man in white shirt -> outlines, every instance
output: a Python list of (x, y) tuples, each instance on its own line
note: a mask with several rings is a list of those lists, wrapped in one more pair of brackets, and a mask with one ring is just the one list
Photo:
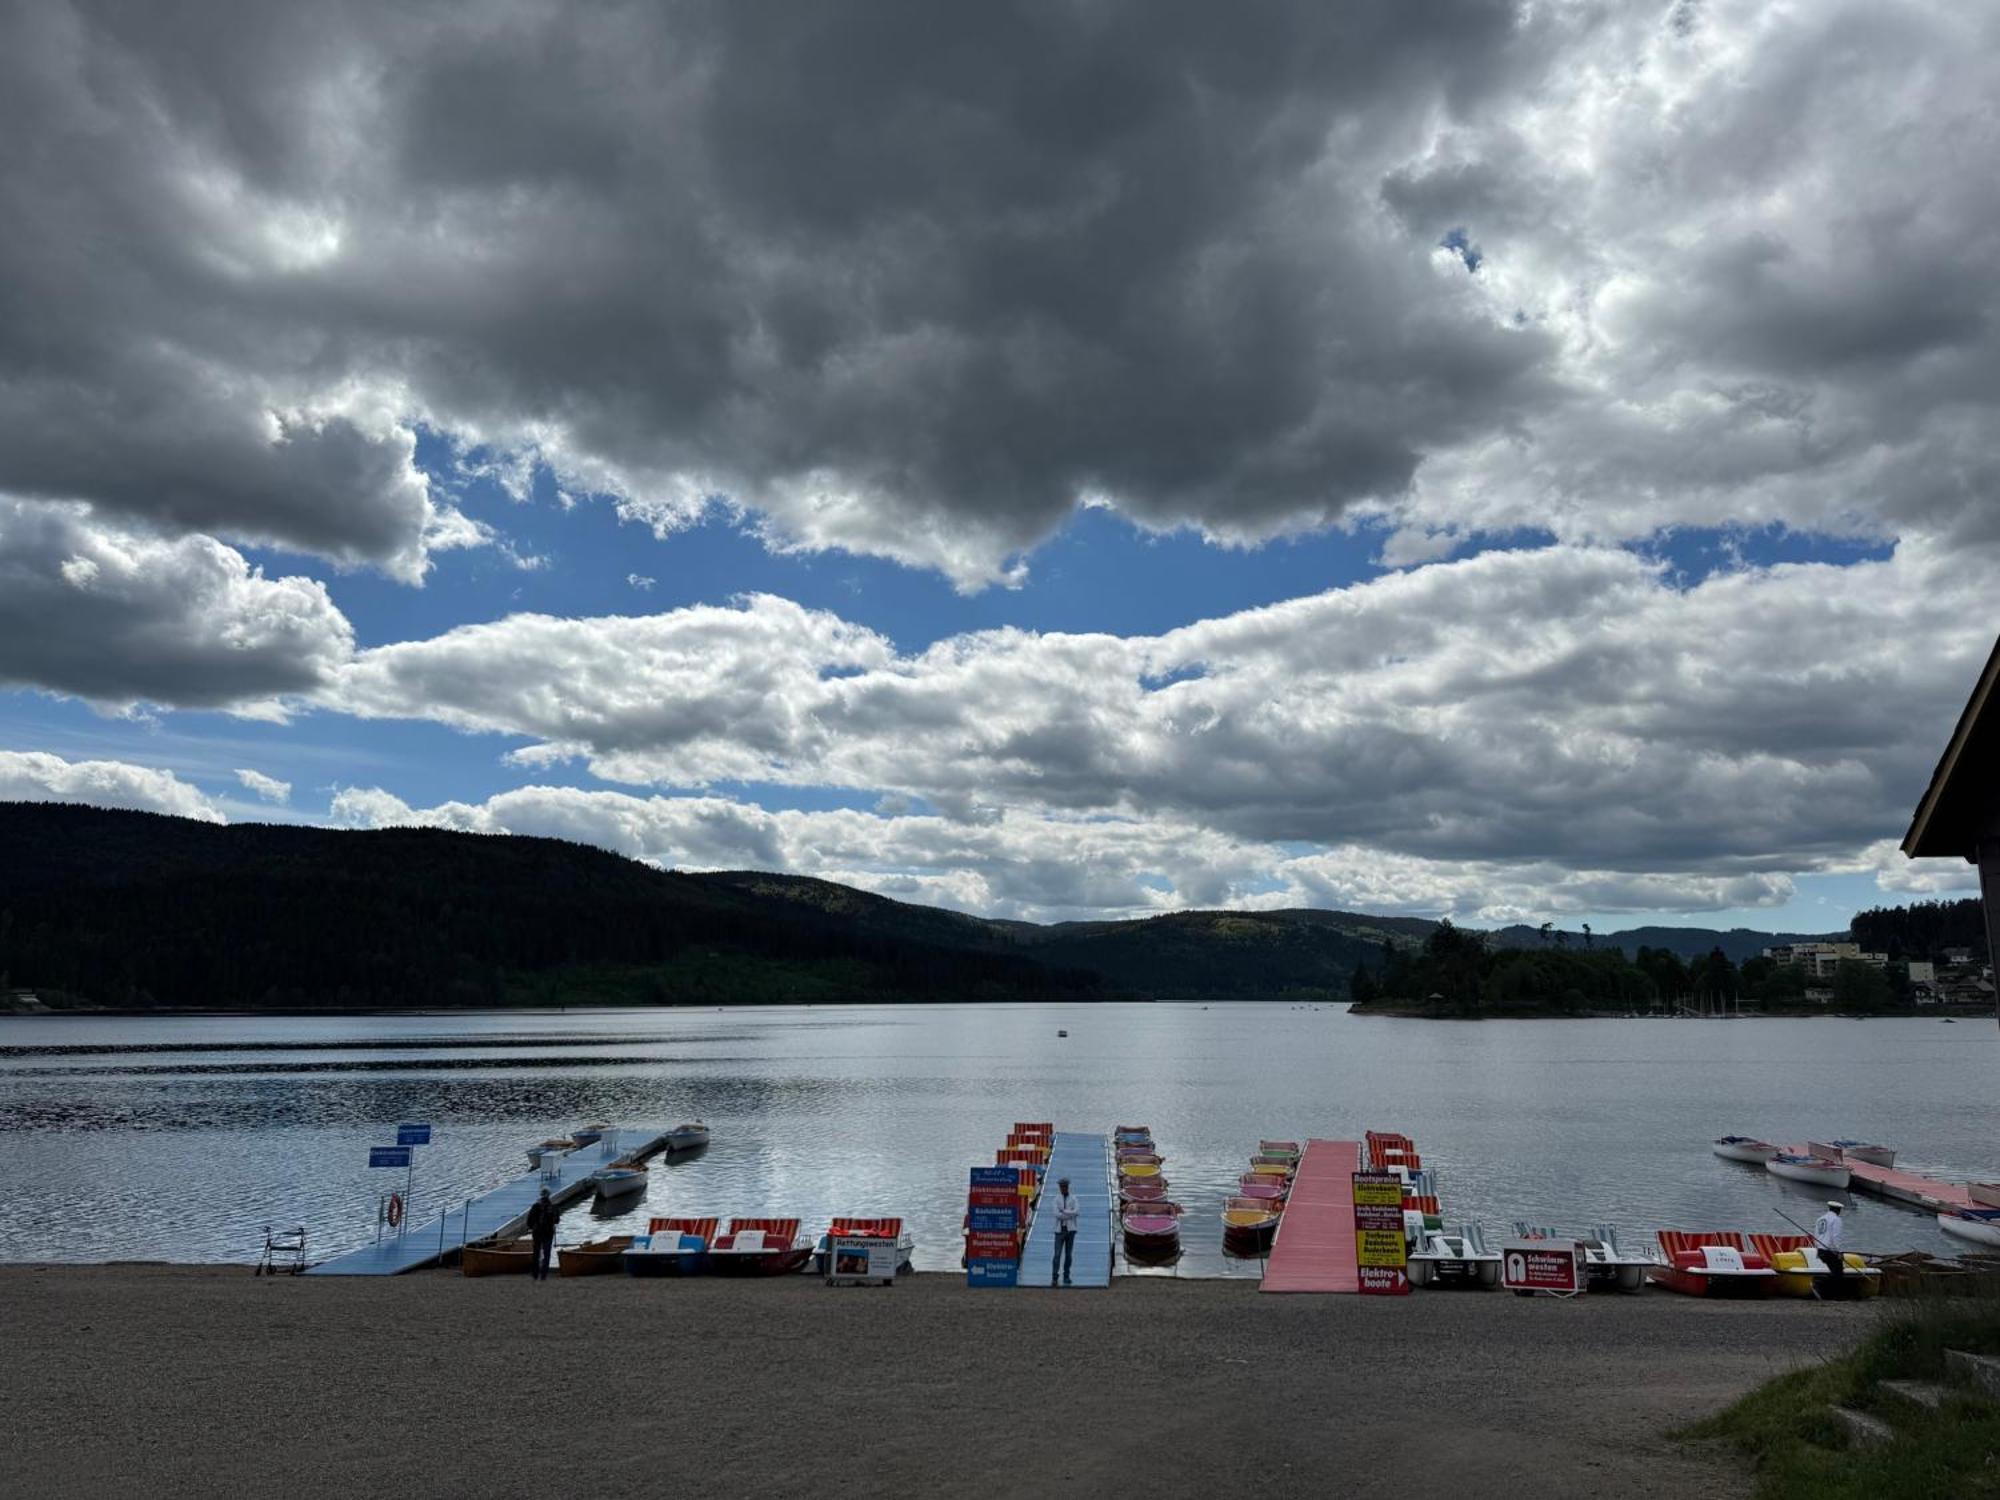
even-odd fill
[(1818, 1257), (1838, 1282), (1847, 1273), (1842, 1248), (1843, 1218), (1843, 1204), (1834, 1200), (1827, 1200), (1826, 1210), (1816, 1221), (1813, 1232), (1818, 1248)]
[(1055, 1247), (1051, 1270), (1051, 1287), (1056, 1286), (1059, 1273), (1063, 1285), (1070, 1285), (1075, 1239), (1080, 1218), (1080, 1203), (1070, 1190), (1070, 1180), (1065, 1178), (1058, 1181), (1058, 1191), (1053, 1207), (1056, 1218)]

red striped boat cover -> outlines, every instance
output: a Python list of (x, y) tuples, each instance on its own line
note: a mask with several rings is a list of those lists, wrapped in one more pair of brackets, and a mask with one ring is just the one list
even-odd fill
[(1808, 1250), (1816, 1243), (1810, 1235), (1763, 1233), (1753, 1233), (1748, 1237), (1755, 1251), (1769, 1259), (1780, 1253)]
[(876, 1217), (872, 1218), (834, 1218), (828, 1231), (831, 1237), (886, 1238), (892, 1240), (900, 1237), (903, 1221), (898, 1217)]
[(720, 1220), (716, 1218), (657, 1217), (650, 1219), (648, 1233), (654, 1235), (671, 1232), (696, 1236), (707, 1242), (713, 1242)]
[(796, 1218), (731, 1218), (729, 1232), (731, 1236), (746, 1231), (762, 1231), (768, 1239), (779, 1239), (788, 1244), (796, 1239), (802, 1221)]
[(1052, 1136), (1054, 1132), (1053, 1124), (1048, 1122), (1015, 1122), (1012, 1128), (1014, 1133), (1025, 1134), (1036, 1134), (1044, 1136)]
[(1741, 1233), (1725, 1231), (1682, 1231), (1660, 1230), (1657, 1235), (1660, 1248), (1670, 1261), (1675, 1255), (1695, 1252), (1704, 1246), (1717, 1246), (1735, 1249), (1742, 1253), (1751, 1249)]

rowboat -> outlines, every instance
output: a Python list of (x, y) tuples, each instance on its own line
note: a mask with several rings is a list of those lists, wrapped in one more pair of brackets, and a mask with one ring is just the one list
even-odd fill
[(1992, 1248), (2000, 1248), (2000, 1208), (1990, 1209), (1970, 1209), (1939, 1213), (1936, 1218), (1943, 1231), (1958, 1238)]
[(564, 1247), (558, 1251), (558, 1273), (564, 1277), (601, 1274), (614, 1274), (622, 1270), (624, 1253), (634, 1244), (634, 1235), (620, 1235), (581, 1245)]
[(823, 1275), (827, 1272), (832, 1240), (844, 1238), (890, 1239), (895, 1241), (897, 1249), (897, 1270), (910, 1268), (914, 1250), (914, 1238), (900, 1217), (858, 1218), (854, 1217), (833, 1218), (827, 1232), (820, 1238), (815, 1254), (816, 1269)]
[(799, 1219), (753, 1218), (733, 1218), (729, 1231), (716, 1238), (709, 1251), (709, 1266), (712, 1273), (735, 1275), (778, 1275), (799, 1271), (810, 1261), (814, 1248), (813, 1241), (799, 1237)]
[(1752, 1247), (1768, 1259), (1775, 1273), (1774, 1292), (1781, 1296), (1853, 1299), (1858, 1300), (1879, 1294), (1881, 1273), (1856, 1254), (1845, 1254), (1841, 1257), (1846, 1274), (1836, 1277), (1821, 1259), (1810, 1235), (1751, 1234)]
[(669, 1153), (692, 1149), (707, 1145), (710, 1139), (710, 1128), (698, 1120), (677, 1125), (665, 1136), (665, 1148)]
[(1415, 1247), (1406, 1258), (1407, 1274), (1412, 1286), (1454, 1286), (1483, 1289), (1497, 1286), (1500, 1280), (1502, 1255), (1486, 1248), (1482, 1230), (1476, 1225), (1465, 1225), (1456, 1234), (1440, 1230), (1424, 1230), (1419, 1233)]
[(1298, 1142), (1290, 1141), (1261, 1140), (1258, 1149), (1260, 1155), (1287, 1155), (1295, 1159), (1301, 1154), (1301, 1148)]
[(1284, 1184), (1274, 1183), (1263, 1177), (1253, 1175), (1241, 1181), (1236, 1196), (1250, 1200), (1264, 1202), (1276, 1207), (1283, 1204), (1288, 1194)]
[(570, 1138), (551, 1138), (528, 1148), (527, 1155), (531, 1168), (539, 1168), (543, 1157), (550, 1154), (558, 1154), (573, 1149), (576, 1143)]
[(533, 1269), (534, 1257), (532, 1240), (525, 1238), (505, 1242), (464, 1245), (461, 1254), (461, 1269), (463, 1276), (474, 1277), (508, 1274), (527, 1274)]
[(1761, 1165), (1777, 1155), (1779, 1148), (1767, 1142), (1754, 1138), (1735, 1135), (1729, 1135), (1717, 1139), (1713, 1144), (1713, 1151), (1717, 1156), (1732, 1160)]
[(1894, 1168), (1896, 1154), (1893, 1148), (1855, 1140), (1837, 1139), (1826, 1143), (1808, 1142), (1808, 1149), (1811, 1153), (1833, 1157), (1845, 1161), (1856, 1161), (1886, 1169)]
[(1823, 1188), (1841, 1190), (1849, 1186), (1851, 1172), (1844, 1163), (1830, 1158), (1799, 1153), (1780, 1152), (1764, 1162), (1766, 1170), (1780, 1177)]
[(601, 1122), (585, 1126), (573, 1132), (572, 1137), (578, 1147), (599, 1142), (612, 1127), (606, 1123)]
[(1161, 1163), (1156, 1161), (1146, 1162), (1121, 1162), (1118, 1166), (1118, 1173), (1121, 1178), (1126, 1179), (1144, 1180), (1161, 1177)]
[(1120, 1202), (1151, 1202), (1165, 1199), (1169, 1190), (1167, 1183), (1159, 1178), (1123, 1182), (1120, 1187)]
[(592, 1180), (600, 1199), (615, 1199), (636, 1195), (644, 1189), (648, 1180), (648, 1170), (643, 1167), (606, 1167), (593, 1173)]
[(700, 1275), (707, 1270), (709, 1247), (715, 1238), (719, 1220), (715, 1218), (657, 1217), (650, 1221), (648, 1234), (635, 1239), (622, 1258), (626, 1273), (637, 1277)]
[(1665, 1288), (1687, 1295), (1709, 1297), (1761, 1297), (1771, 1293), (1777, 1275), (1765, 1257), (1749, 1249), (1741, 1235), (1731, 1232), (1686, 1232), (1662, 1230), (1657, 1234), (1664, 1262), (1649, 1269), (1648, 1275)]
[(1269, 1173), (1289, 1178), (1296, 1174), (1297, 1163), (1293, 1159), (1263, 1155), (1250, 1158), (1249, 1164), (1251, 1171), (1259, 1173)]
[(1182, 1210), (1177, 1204), (1161, 1200), (1132, 1206), (1122, 1210), (1120, 1221), (1128, 1257), (1136, 1260), (1159, 1261), (1171, 1258), (1179, 1252), (1179, 1221)]
[(1261, 1255), (1268, 1249), (1281, 1218), (1281, 1211), (1268, 1200), (1237, 1196), (1227, 1198), (1221, 1214), (1223, 1247), (1226, 1253), (1241, 1256)]

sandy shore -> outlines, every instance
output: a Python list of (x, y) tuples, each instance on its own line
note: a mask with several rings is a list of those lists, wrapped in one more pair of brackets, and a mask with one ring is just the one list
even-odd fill
[(243, 1268), (0, 1268), (0, 1466), (8, 1493), (39, 1496), (292, 1494), (706, 1496), (1193, 1494), (1258, 1494), (1404, 1497), (1422, 1488), (1477, 1486), (1490, 1497), (1747, 1495), (1749, 1478), (1731, 1459), (1671, 1443), (1664, 1435), (1784, 1369), (1842, 1348), (1880, 1316), (1872, 1306), (1696, 1303), (1662, 1294), (1553, 1303), (1495, 1294), (1432, 1293), (1401, 1300), (1260, 1295), (1248, 1283), (1128, 1280), (1108, 1292), (967, 1291), (958, 1277), (920, 1275), (890, 1289), (828, 1288), (816, 1282), (465, 1279), (435, 1272), (390, 1280), (254, 1279)]

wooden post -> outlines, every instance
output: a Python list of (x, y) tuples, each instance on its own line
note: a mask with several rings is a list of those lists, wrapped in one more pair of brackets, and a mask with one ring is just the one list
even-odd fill
[(1996, 1020), (2000, 1020), (2000, 832), (1983, 839), (1978, 845), (1977, 856), (1989, 961), (1994, 970), (1996, 982)]

